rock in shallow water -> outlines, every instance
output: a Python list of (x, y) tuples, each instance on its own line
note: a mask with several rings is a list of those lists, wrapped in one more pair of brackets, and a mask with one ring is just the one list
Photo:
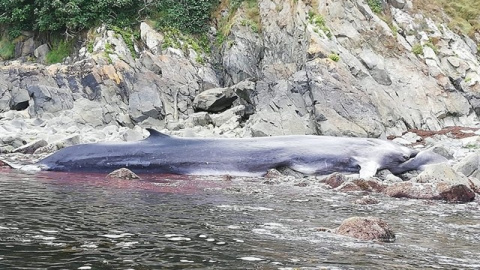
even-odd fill
[(122, 168), (117, 170), (116, 170), (107, 175), (107, 178), (121, 179), (128, 180), (137, 180), (141, 179), (140, 177), (130, 170), (126, 168)]
[(347, 236), (363, 240), (376, 240), (384, 242), (391, 242), (395, 241), (395, 236), (394, 232), (390, 229), (387, 223), (379, 218), (373, 217), (352, 217), (343, 221), (342, 223), (335, 231), (336, 234)]

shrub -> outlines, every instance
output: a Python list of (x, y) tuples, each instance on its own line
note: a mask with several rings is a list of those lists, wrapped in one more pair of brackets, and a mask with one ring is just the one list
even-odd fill
[(204, 33), (208, 27), (208, 22), (213, 8), (218, 4), (218, 0), (185, 0), (181, 1), (175, 0), (157, 0), (157, 27), (169, 27), (176, 28), (184, 32), (193, 34)]
[(61, 63), (65, 57), (69, 56), (71, 53), (73, 49), (73, 41), (59, 40), (61, 41), (54, 41), (51, 50), (47, 53), (46, 58), (47, 65), (48, 64)]
[(340, 60), (340, 56), (339, 55), (335, 53), (331, 53), (328, 57), (330, 59), (335, 62), (338, 62)]
[(309, 13), (309, 17), (310, 23), (314, 25), (324, 32), (327, 37), (330, 38), (332, 37), (332, 34), (330, 30), (326, 25), (326, 22), (322, 15), (318, 14), (315, 13), (310, 11)]
[(15, 56), (15, 44), (10, 40), (6, 37), (3, 37), (0, 41), (0, 57), (2, 60), (6, 60), (11, 59)]
[(373, 12), (379, 14), (377, 13), (381, 13), (383, 11), (382, 2), (381, 0), (367, 0), (367, 3)]
[(416, 55), (423, 55), (423, 46), (420, 44), (415, 44), (412, 48), (412, 52)]

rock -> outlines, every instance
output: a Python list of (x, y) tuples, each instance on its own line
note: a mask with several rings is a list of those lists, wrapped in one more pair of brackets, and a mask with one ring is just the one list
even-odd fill
[(42, 85), (31, 85), (26, 88), (28, 92), (33, 101), (33, 106), (29, 107), (31, 115), (38, 115), (40, 116), (44, 113), (54, 113), (65, 110), (72, 109), (74, 105), (73, 99), (72, 92), (67, 89), (63, 89)]
[(144, 138), (142, 133), (136, 130), (129, 129), (123, 133), (122, 138), (123, 140), (128, 142), (131, 141), (138, 141), (143, 139)]
[(41, 140), (37, 140), (20, 147), (12, 151), (15, 153), (32, 154), (39, 148), (48, 145), (47, 141), (46, 141), (42, 139)]
[(348, 181), (337, 187), (336, 190), (344, 192), (354, 192), (358, 191), (377, 192), (381, 192), (385, 189), (385, 185), (382, 183), (376, 180), (372, 179), (355, 179)]
[(395, 241), (395, 235), (388, 225), (385, 221), (379, 218), (373, 217), (352, 217), (343, 221), (339, 227), (335, 229), (335, 233), (341, 235), (356, 238), (362, 240), (375, 240), (385, 242), (391, 242)]
[(160, 54), (161, 52), (162, 44), (164, 40), (164, 36), (160, 33), (156, 31), (152, 28), (145, 22), (141, 22), (140, 27), (140, 34), (141, 38), (145, 44), (150, 50), (153, 54)]
[(130, 116), (134, 123), (138, 123), (143, 121), (150, 117), (154, 119), (163, 119), (165, 114), (162, 101), (160, 95), (155, 86), (145, 82), (140, 91), (132, 93), (129, 98), (129, 112)]
[(458, 203), (469, 202), (473, 201), (475, 199), (475, 195), (474, 191), (465, 185), (462, 184), (458, 185), (452, 185), (448, 183), (438, 183), (437, 186), (437, 190), (438, 188), (440, 198), (448, 202)]
[(346, 176), (340, 173), (334, 173), (329, 175), (320, 181), (326, 184), (332, 188), (336, 188), (340, 186), (347, 181), (347, 180)]
[(399, 9), (403, 9), (406, 5), (406, 0), (388, 0), (388, 3), (392, 5), (394, 7)]
[(189, 117), (185, 123), (186, 125), (190, 127), (199, 126), (206, 126), (212, 123), (212, 120), (210, 115), (206, 112), (195, 112), (197, 113), (190, 114)]
[(199, 110), (211, 112), (220, 112), (231, 106), (233, 102), (238, 98), (235, 94), (231, 88), (214, 88), (202, 92), (196, 96), (193, 102), (193, 106), (195, 110)]
[(476, 192), (480, 194), (480, 180), (475, 178), (470, 179), (463, 174), (457, 172), (451, 167), (447, 164), (433, 164), (425, 166), (424, 170), (416, 177), (411, 182), (424, 183), (440, 183), (444, 182), (453, 185), (463, 185), (470, 188)]
[(107, 178), (121, 179), (126, 180), (140, 180), (141, 178), (133, 172), (130, 170), (125, 168), (121, 168), (121, 169), (116, 170), (107, 175)]
[(230, 119), (235, 118), (235, 122), (237, 120), (245, 115), (245, 106), (243, 105), (238, 105), (223, 112), (218, 114), (212, 114), (210, 115), (211, 121), (214, 125), (214, 126), (219, 127), (228, 122)]
[(42, 44), (34, 50), (34, 55), (40, 63), (45, 63), (47, 54), (49, 53), (50, 49), (48, 45), (49, 44)]
[(453, 167), (456, 171), (461, 173), (468, 177), (474, 177), (478, 179), (480, 179), (480, 152), (476, 152), (469, 155), (463, 159), (459, 162)]
[(378, 204), (381, 202), (377, 199), (373, 197), (367, 195), (367, 196), (362, 197), (362, 198), (355, 201), (355, 204), (363, 205)]
[(20, 88), (16, 88), (11, 91), (11, 96), (10, 103), (9, 105), (10, 109), (19, 111), (28, 108), (29, 104), (30, 98), (28, 91), (24, 89)]
[(373, 51), (367, 50), (362, 52), (359, 56), (360, 60), (368, 69), (371, 75), (377, 83), (384, 85), (391, 85), (392, 81), (385, 67), (385, 61), (383, 57), (374, 53)]
[(444, 182), (430, 183), (418, 183), (407, 181), (408, 182), (396, 183), (388, 186), (384, 191), (385, 194), (392, 197), (401, 198), (419, 199), (440, 200), (444, 200), (448, 202), (471, 202), (475, 197), (475, 193), (468, 187), (462, 184), (453, 184)]

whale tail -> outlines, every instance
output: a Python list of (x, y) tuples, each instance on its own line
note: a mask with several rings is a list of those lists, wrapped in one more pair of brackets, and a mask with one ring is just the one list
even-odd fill
[(0, 168), (3, 167), (9, 168), (12, 169), (19, 169), (23, 166), (16, 164), (15, 164), (2, 160), (0, 160)]
[(0, 160), (0, 168), (4, 167), (17, 170), (24, 172), (37, 172), (43, 170), (41, 169), (46, 169), (46, 166), (35, 164), (31, 164), (27, 165), (17, 164), (9, 162), (2, 160)]

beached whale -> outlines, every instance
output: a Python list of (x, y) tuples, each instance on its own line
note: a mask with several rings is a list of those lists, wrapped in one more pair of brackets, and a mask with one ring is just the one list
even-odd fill
[(441, 156), (429, 151), (418, 152), (412, 149), (382, 139), (302, 135), (244, 138), (185, 138), (166, 135), (150, 128), (150, 136), (143, 140), (134, 142), (82, 144), (62, 149), (35, 164), (43, 170), (73, 172), (103, 172), (107, 173), (120, 168), (127, 168), (137, 173), (155, 173), (197, 175), (263, 176), (269, 169), (286, 167), (308, 175), (326, 175), (334, 172), (359, 173), (361, 177), (370, 177), (375, 175), (378, 170), (387, 169), (395, 174), (421, 169), (424, 165), (447, 161)]

